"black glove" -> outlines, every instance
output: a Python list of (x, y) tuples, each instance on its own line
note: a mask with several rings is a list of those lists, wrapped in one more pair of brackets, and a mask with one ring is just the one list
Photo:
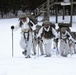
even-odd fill
[(39, 36), (38, 39), (38, 45), (40, 42), (41, 38)]
[(59, 38), (56, 38), (57, 41)]
[(59, 38), (57, 38), (53, 40), (56, 42), (58, 42)]
[(41, 42), (43, 42), (43, 40), (41, 38)]
[(11, 26), (12, 31), (14, 28), (14, 26)]
[(33, 26), (33, 25), (30, 21), (28, 24), (29, 26)]
[(66, 36), (68, 39), (70, 37), (67, 33)]
[(38, 40), (41, 40), (40, 36), (39, 38), (38, 36)]

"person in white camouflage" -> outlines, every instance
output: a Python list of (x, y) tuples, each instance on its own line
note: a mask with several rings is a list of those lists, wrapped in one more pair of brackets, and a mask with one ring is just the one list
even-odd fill
[(25, 58), (30, 58), (30, 55), (32, 43), (32, 31), (36, 29), (35, 24), (27, 17), (26, 13), (21, 13), (19, 17), (19, 23), (17, 25), (13, 26), (10, 27), (15, 29), (13, 30), (16, 30), (20, 28), (21, 28), (21, 37), (20, 44), (21, 48), (25, 51), (21, 52), (25, 55)]
[(51, 53), (52, 47), (53, 38), (56, 37), (57, 33), (55, 29), (54, 29), (52, 25), (53, 25), (53, 24), (46, 20), (45, 20), (42, 25), (41, 29), (39, 31), (38, 36), (37, 34), (38, 39), (42, 38), (44, 44), (45, 50), (45, 57), (51, 57)]
[(64, 57), (68, 57), (67, 56), (69, 53), (69, 40), (75, 41), (74, 40), (71, 35), (67, 29), (67, 27), (66, 26), (62, 26), (60, 29), (59, 33), (58, 31), (58, 36), (60, 39), (60, 55)]
[(43, 41), (42, 40), (37, 38), (37, 35), (41, 27), (42, 26), (37, 25), (36, 28), (36, 30), (34, 31), (33, 44), (33, 51), (34, 55), (38, 54), (35, 52), (38, 52), (36, 48), (38, 44), (38, 49), (40, 50), (40, 54), (43, 55), (44, 55), (43, 45)]

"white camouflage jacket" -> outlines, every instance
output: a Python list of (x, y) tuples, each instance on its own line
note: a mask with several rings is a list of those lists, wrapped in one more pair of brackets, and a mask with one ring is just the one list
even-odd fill
[(17, 29), (21, 28), (21, 32), (23, 29), (30, 29), (29, 24), (28, 26), (29, 20), (33, 25), (32, 27), (31, 25), (32, 30), (35, 30), (36, 28), (35, 24), (31, 21), (30, 21), (28, 17), (26, 21), (27, 22), (23, 22), (22, 20), (23, 25), (20, 27), (20, 23), (19, 23), (15, 26), (14, 30), (19, 30)]

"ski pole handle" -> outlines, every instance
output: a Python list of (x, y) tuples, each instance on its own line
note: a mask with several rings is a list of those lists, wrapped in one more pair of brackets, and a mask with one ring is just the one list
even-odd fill
[(14, 28), (14, 26), (11, 26), (12, 31)]

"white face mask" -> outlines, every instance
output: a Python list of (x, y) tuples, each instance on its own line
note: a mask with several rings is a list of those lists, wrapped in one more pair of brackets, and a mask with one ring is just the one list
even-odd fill
[(47, 31), (48, 32), (50, 28), (50, 26), (46, 29), (44, 26), (45, 31)]

